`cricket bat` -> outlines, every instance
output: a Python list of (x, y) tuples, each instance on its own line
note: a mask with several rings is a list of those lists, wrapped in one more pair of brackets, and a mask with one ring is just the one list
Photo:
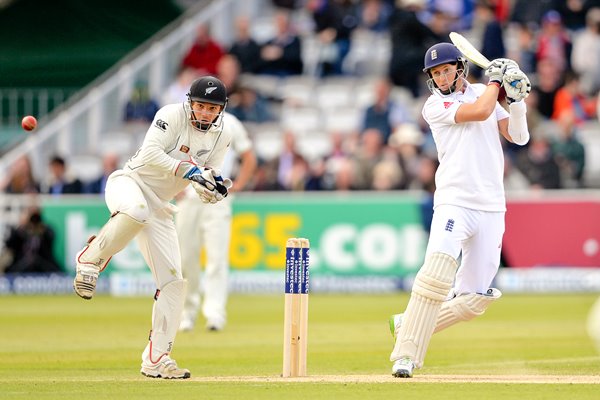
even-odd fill
[(470, 61), (476, 65), (484, 69), (487, 69), (491, 62), (475, 48), (465, 37), (460, 34), (456, 32), (451, 32), (449, 35), (451, 41), (465, 57)]

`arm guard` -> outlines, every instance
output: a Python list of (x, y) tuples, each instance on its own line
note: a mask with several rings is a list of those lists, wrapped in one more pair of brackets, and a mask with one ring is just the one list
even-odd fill
[(514, 143), (520, 145), (525, 145), (529, 141), (530, 135), (528, 130), (526, 116), (527, 108), (524, 101), (520, 101), (518, 102), (514, 102), (509, 105), (510, 114), (508, 124), (508, 132)]

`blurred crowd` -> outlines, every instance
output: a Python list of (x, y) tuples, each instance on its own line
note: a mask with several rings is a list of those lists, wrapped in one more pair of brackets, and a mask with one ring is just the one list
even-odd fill
[[(327, 190), (434, 190), (437, 154), (429, 131), (421, 116), (421, 106), (429, 94), (422, 69), (424, 51), (435, 42), (448, 41), (448, 32), (461, 31), (488, 59), (507, 57), (516, 60), (530, 78), (534, 89), (527, 100), (531, 142), (522, 149), (506, 144), (506, 189), (549, 189), (595, 187), (600, 180), (585, 171), (590, 159), (587, 138), (598, 134), (597, 104), (600, 82), (600, 0), (332, 0), (274, 1), (269, 23), (258, 27), (254, 21), (242, 16), (236, 20), (234, 41), (226, 46), (211, 35), (211, 25), (198, 26), (193, 44), (182, 58), (176, 77), (160, 98), (151, 98), (144, 82), (137, 83), (123, 113), (123, 123), (147, 127), (160, 106), (184, 100), (192, 80), (205, 74), (217, 75), (229, 89), (229, 103), (226, 110), (239, 118), (249, 128), (261, 163), (250, 187), (254, 191), (277, 190), (300, 191)], [(93, 179), (81, 180), (76, 171), (68, 168), (69, 158), (56, 155), (49, 163), (46, 176), (34, 176), (26, 158), (19, 161), (1, 185), (5, 193), (102, 193), (106, 176), (124, 162), (122, 154), (103, 154), (103, 170)], [(469, 77), (473, 82), (485, 80), (481, 70), (472, 65)]]

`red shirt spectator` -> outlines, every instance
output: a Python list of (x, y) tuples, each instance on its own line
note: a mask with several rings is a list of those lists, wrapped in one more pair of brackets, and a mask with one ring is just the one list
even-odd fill
[(182, 66), (194, 68), (199, 74), (206, 75), (215, 75), (217, 71), (217, 64), (224, 53), (220, 45), (210, 37), (207, 27), (204, 25), (200, 25), (197, 30), (196, 40), (185, 56), (182, 62)]

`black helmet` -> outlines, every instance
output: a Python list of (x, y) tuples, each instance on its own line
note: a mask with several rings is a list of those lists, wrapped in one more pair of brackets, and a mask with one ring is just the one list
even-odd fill
[(206, 76), (197, 79), (193, 82), (187, 95), (190, 101), (206, 102), (225, 106), (228, 100), (225, 86), (218, 78), (211, 76)]
[[(201, 132), (205, 132), (213, 127), (217, 128), (221, 127), (223, 118), (223, 113), (228, 102), (227, 93), (225, 86), (218, 78), (211, 76), (206, 76), (197, 79), (193, 82), (187, 95), (188, 101), (184, 103), (185, 108), (189, 115), (193, 127)], [(192, 106), (192, 102), (198, 102), (214, 104), (222, 106), (219, 113), (215, 115), (214, 119), (210, 122), (202, 121), (197, 118)]]

